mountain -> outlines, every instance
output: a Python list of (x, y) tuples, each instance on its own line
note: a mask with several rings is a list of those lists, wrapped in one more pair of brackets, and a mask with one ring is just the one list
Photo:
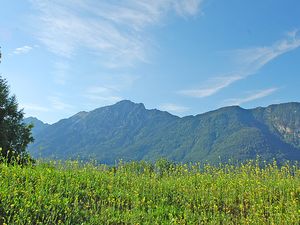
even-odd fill
[(34, 131), (35, 142), (29, 148), (30, 153), (35, 157), (43, 157), (59, 159), (75, 159), (79, 158), (84, 160), (95, 159), (103, 163), (112, 164), (120, 159), (127, 160), (154, 160), (162, 157), (179, 162), (189, 162), (202, 161), (217, 162), (231, 160), (243, 161), (249, 159), (254, 159), (259, 155), (263, 160), (272, 161), (274, 157), (277, 161), (290, 160), (300, 160), (300, 103), (289, 103), (274, 105), (247, 110), (237, 106), (227, 107), (195, 116), (189, 116), (181, 118), (156, 109), (146, 110), (143, 104), (138, 104), (125, 100), (112, 105), (96, 109), (90, 112), (81, 112), (67, 119), (63, 119), (56, 123)]
[(34, 117), (28, 117), (24, 119), (23, 122), (27, 124), (31, 124), (35, 126), (33, 127), (32, 131), (32, 134), (34, 137), (41, 132), (41, 131), (51, 125), (48, 125), (50, 124), (44, 123), (36, 118)]

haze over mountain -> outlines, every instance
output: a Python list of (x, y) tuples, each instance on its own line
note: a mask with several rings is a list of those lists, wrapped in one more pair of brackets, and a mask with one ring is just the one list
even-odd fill
[(148, 160), (152, 161), (162, 157), (178, 162), (186, 162), (205, 161), (216, 162), (225, 161), (229, 159), (242, 161), (256, 158), (258, 154), (262, 159), (270, 161), (274, 158), (279, 161), (288, 160), (300, 160), (300, 103), (287, 103), (246, 110), (238, 106), (231, 106), (202, 114), (180, 118), (169, 113), (154, 109), (150, 110), (146, 109), (143, 104), (138, 104), (125, 100), (113, 105), (99, 108), (89, 112), (80, 112), (73, 116), (51, 125), (44, 124), (36, 119), (26, 119), (25, 122), (35, 124), (33, 131), (35, 141), (29, 148), (30, 153), (35, 157), (62, 159), (95, 159), (103, 163), (113, 164), (120, 159), (127, 160)]

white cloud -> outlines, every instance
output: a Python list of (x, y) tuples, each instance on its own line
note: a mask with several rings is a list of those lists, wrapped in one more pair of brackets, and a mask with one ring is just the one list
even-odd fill
[(73, 106), (64, 102), (63, 102), (61, 98), (56, 96), (52, 96), (48, 97), (48, 98), (51, 104), (51, 107), (56, 110), (65, 110), (72, 109), (73, 107)]
[(189, 108), (184, 106), (179, 105), (171, 103), (163, 103), (165, 104), (161, 104), (159, 107), (160, 110), (167, 111), (173, 113), (183, 113), (189, 110)]
[(205, 85), (199, 88), (182, 90), (177, 93), (187, 96), (201, 98), (210, 96), (229, 86), (233, 83), (239, 80), (244, 79), (251, 75), (255, 74), (264, 66), (268, 63), (277, 58), (283, 54), (291, 51), (296, 49), (300, 47), (300, 38), (298, 35), (298, 30), (293, 31), (288, 33), (286, 38), (277, 42), (270, 46), (266, 47), (256, 47), (244, 49), (240, 49), (232, 51), (230, 51), (230, 55), (235, 59), (236, 63), (234, 70), (235, 72), (231, 73), (227, 75), (218, 76), (214, 78), (207, 81)]
[(53, 72), (55, 84), (56, 83), (60, 85), (65, 85), (68, 77), (68, 73), (70, 69), (70, 66), (68, 62), (64, 61), (61, 61), (54, 63), (54, 70)]
[(119, 87), (113, 86), (94, 86), (88, 88), (85, 95), (83, 96), (85, 97), (96, 102), (98, 103), (96, 104), (112, 104), (117, 102), (123, 99), (123, 98), (115, 94), (117, 93), (114, 93), (119, 91)]
[(91, 100), (94, 100), (103, 104), (103, 103), (108, 104), (113, 104), (122, 100), (123, 98), (119, 96), (107, 96), (93, 95), (89, 94), (91, 95), (87, 95), (85, 96)]
[(111, 104), (115, 103), (124, 99), (124, 98), (121, 93), (131, 88), (134, 83), (138, 78), (139, 80), (139, 76), (132, 75), (128, 74), (114, 74), (116, 75), (111, 74), (103, 77), (97, 79), (99, 80), (93, 85), (87, 88), (82, 96), (94, 102), (95, 106), (99, 106), (99, 104)]
[(241, 68), (244, 72), (245, 76), (247, 76), (257, 72), (259, 70), (265, 65), (271, 61), (285, 53), (289, 52), (300, 47), (300, 37), (297, 36), (298, 32), (299, 31), (295, 30), (288, 33), (286, 38), (277, 42), (270, 46), (264, 47), (258, 47), (243, 49), (239, 49), (231, 52), (236, 59), (237, 63), (239, 64)]
[(300, 31), (300, 29), (295, 29), (291, 30), (287, 32), (286, 33), (287, 36), (293, 38), (291, 39), (296, 39), (297, 36), (299, 31)]
[(171, 10), (181, 16), (193, 16), (198, 13), (200, 6), (201, 0), (158, 0), (154, 1), (142, 0), (126, 0), (115, 2), (116, 1), (68, 0), (63, 1), (55, 0), (51, 1), (35, 0), (30, 0), (39, 13), (34, 20), (37, 32), (36, 37), (51, 51), (57, 54), (67, 57), (71, 57), (80, 48), (89, 49), (103, 59), (103, 64), (111, 67), (122, 66), (129, 66), (133, 65), (137, 62), (147, 62), (147, 52), (150, 42), (145, 30), (146, 26), (160, 24), (162, 20)]
[(26, 112), (28, 111), (41, 112), (48, 112), (49, 110), (49, 108), (34, 104), (30, 103), (26, 104), (22, 104), (20, 105), (22, 109), (23, 107)]
[(254, 91), (249, 95), (243, 98), (234, 98), (228, 99), (224, 101), (225, 105), (240, 105), (244, 103), (250, 102), (258, 99), (263, 98), (272, 94), (278, 90), (278, 88), (271, 88), (267, 89), (258, 91)]
[(26, 54), (30, 52), (33, 48), (33, 47), (25, 45), (25, 46), (17, 48), (13, 51), (14, 56), (15, 55)]
[(197, 14), (201, 3), (203, 1), (195, 0), (187, 0), (185, 1), (174, 1), (174, 6), (175, 8), (177, 13), (182, 16), (192, 16)]
[(197, 89), (192, 89), (182, 90), (178, 92), (180, 94), (191, 97), (201, 98), (210, 96), (216, 93), (222, 89), (228, 86), (234, 82), (243, 78), (239, 75), (232, 75), (230, 76), (223, 76), (214, 78), (210, 80), (206, 86), (201, 87)]
[(96, 87), (95, 85), (94, 87), (90, 87), (87, 92), (91, 94), (104, 94), (109, 93), (115, 90), (115, 88), (113, 87), (108, 87), (98, 86)]

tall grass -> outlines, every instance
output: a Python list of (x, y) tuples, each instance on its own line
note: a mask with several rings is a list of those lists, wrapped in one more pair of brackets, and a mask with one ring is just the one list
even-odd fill
[(31, 166), (9, 165), (5, 163), (0, 164), (0, 224), (299, 224), (300, 218), (300, 168), (296, 165), (286, 165), (278, 168), (276, 163), (261, 167), (253, 161), (239, 166), (227, 165), (212, 166), (208, 165), (176, 165), (162, 160), (153, 165), (145, 162), (119, 163), (116, 167), (99, 166), (91, 164), (82, 165), (77, 162), (59, 163), (61, 162), (41, 163)]

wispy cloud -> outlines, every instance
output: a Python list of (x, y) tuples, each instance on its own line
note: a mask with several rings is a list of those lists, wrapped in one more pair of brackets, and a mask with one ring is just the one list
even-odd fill
[(25, 45), (25, 46), (17, 48), (13, 51), (11, 55), (15, 55), (26, 54), (30, 52), (33, 48), (33, 47)]
[(51, 96), (47, 98), (49, 99), (51, 106), (51, 108), (55, 110), (68, 110), (73, 108), (73, 106), (64, 102), (60, 97), (56, 96)]
[(123, 99), (123, 98), (115, 94), (115, 92), (118, 92), (118, 88), (113, 86), (95, 86), (88, 88), (85, 95), (83, 96), (98, 103), (107, 104), (112, 104), (119, 101)]
[(19, 106), (25, 110), (25, 112), (29, 111), (40, 112), (48, 112), (49, 110), (49, 108), (35, 104), (29, 103), (27, 104), (22, 104)]
[(234, 74), (230, 76), (223, 76), (217, 77), (212, 79), (207, 82), (206, 86), (201, 87), (197, 89), (192, 89), (182, 90), (177, 93), (187, 96), (201, 98), (210, 96), (216, 93), (222, 89), (228, 86), (234, 82), (238, 80), (243, 79), (243, 76), (238, 74)]
[(187, 0), (185, 1), (173, 1), (174, 6), (177, 13), (182, 16), (184, 17), (189, 16), (193, 16), (197, 14), (198, 13), (201, 2), (203, 2), (203, 0)]
[(298, 30), (294, 30), (287, 33), (286, 38), (277, 42), (270, 46), (264, 47), (256, 47), (244, 49), (240, 49), (234, 50), (229, 52), (230, 56), (235, 59), (236, 64), (233, 69), (233, 70), (237, 72), (232, 72), (227, 75), (216, 76), (216, 77), (207, 81), (205, 85), (197, 88), (182, 90), (177, 93), (191, 97), (201, 98), (210, 96), (216, 93), (229, 86), (236, 81), (244, 79), (251, 75), (255, 74), (264, 66), (268, 63), (277, 58), (283, 54), (291, 51), (296, 49), (300, 47), (300, 38), (298, 34)]
[(53, 73), (54, 75), (54, 79), (55, 83), (62, 85), (66, 84), (66, 82), (70, 68), (70, 66), (68, 62), (64, 61), (61, 61), (54, 63), (54, 69)]
[(259, 70), (265, 65), (271, 61), (285, 53), (289, 52), (300, 47), (300, 38), (298, 35), (298, 30), (294, 30), (287, 33), (287, 37), (285, 39), (278, 41), (271, 46), (263, 47), (257, 47), (245, 49), (240, 49), (232, 51), (232, 55), (233, 54), (237, 62), (240, 66), (246, 77), (247, 76), (255, 73)]
[(160, 110), (167, 111), (173, 113), (183, 113), (189, 110), (189, 108), (184, 106), (179, 105), (171, 103), (163, 103), (165, 104), (161, 104), (159, 107)]
[(224, 103), (226, 105), (239, 105), (256, 100), (262, 98), (263, 98), (272, 94), (278, 90), (280, 88), (269, 88), (264, 90), (254, 91), (247, 96), (243, 98), (233, 98), (225, 100)]
[(108, 76), (103, 76), (100, 78), (98, 80), (94, 85), (88, 87), (85, 91), (83, 95), (83, 97), (84, 97), (90, 100), (97, 106), (107, 104), (113, 104), (125, 98), (121, 95), (125, 91), (129, 90), (137, 79), (139, 79), (139, 76), (132, 75), (128, 74), (114, 74), (116, 75), (111, 74)]
[(57, 54), (67, 57), (72, 57), (79, 48), (84, 48), (89, 50), (106, 60), (104, 64), (112, 67), (120, 65), (130, 66), (138, 62), (147, 62), (147, 46), (149, 45), (148, 36), (145, 29), (147, 26), (160, 24), (163, 18), (170, 12), (174, 11), (177, 15), (186, 17), (195, 15), (199, 12), (201, 0), (158, 0), (154, 1), (142, 0), (125, 0), (117, 2), (108, 0), (100, 1), (96, 1), (88, 0), (84, 1), (76, 0), (67, 0), (63, 1), (55, 0), (52, 1), (30, 0), (39, 13), (34, 20), (37, 32), (36, 37), (51, 51)]
[(89, 94), (91, 95), (87, 95), (85, 96), (91, 100), (94, 100), (102, 104), (113, 104), (122, 100), (123, 98), (119, 96), (113, 96), (107, 95), (103, 96), (97, 95), (93, 94), (95, 95)]

